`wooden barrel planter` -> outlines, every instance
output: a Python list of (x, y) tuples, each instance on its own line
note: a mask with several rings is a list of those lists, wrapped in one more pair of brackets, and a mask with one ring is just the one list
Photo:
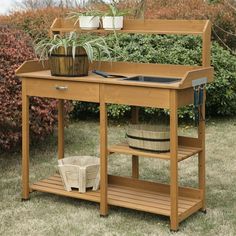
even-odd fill
[(127, 136), (128, 144), (130, 147), (139, 149), (147, 151), (164, 152), (169, 152), (170, 150), (170, 134), (169, 127), (165, 126), (147, 125), (131, 125), (128, 129), (126, 136)]
[(83, 76), (87, 76), (88, 74), (89, 66), (88, 57), (86, 51), (81, 47), (77, 47), (75, 53), (75, 58), (73, 58), (72, 53), (72, 47), (68, 47), (67, 49), (67, 53), (65, 52), (65, 48), (60, 46), (57, 50), (56, 48), (49, 57), (50, 68), (51, 70), (51, 75), (56, 76), (66, 76), (70, 77)]

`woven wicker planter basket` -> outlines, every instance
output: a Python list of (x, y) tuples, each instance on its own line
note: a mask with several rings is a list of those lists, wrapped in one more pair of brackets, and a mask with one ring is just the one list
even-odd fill
[(145, 125), (131, 125), (128, 130), (127, 133), (127, 137), (128, 143), (130, 147), (149, 151), (164, 152), (168, 152), (170, 149), (170, 136), (169, 127), (165, 126)]
[(75, 58), (72, 57), (72, 48), (70, 47), (67, 48), (67, 54), (65, 51), (64, 47), (58, 47), (60, 48), (54, 50), (52, 54), (49, 57), (49, 61), (50, 65), (51, 73), (54, 76), (65, 76), (70, 77), (83, 76), (87, 76), (88, 74), (89, 66), (88, 57), (84, 48), (80, 47), (76, 48), (75, 54)]
[(86, 188), (92, 187), (94, 191), (98, 190), (99, 186), (100, 176), (99, 171), (100, 163), (99, 158), (91, 156), (71, 156), (73, 157), (69, 157), (59, 160), (58, 161), (58, 166), (59, 170), (64, 186), (67, 191), (72, 191), (72, 188), (78, 188), (79, 192), (83, 193), (86, 192)]

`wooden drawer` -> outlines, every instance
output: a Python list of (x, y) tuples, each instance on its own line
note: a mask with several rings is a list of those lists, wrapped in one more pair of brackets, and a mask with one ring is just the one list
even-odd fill
[(123, 104), (127, 105), (140, 106), (152, 107), (165, 108), (169, 108), (170, 94), (169, 90), (167, 89), (152, 88), (140, 87), (131, 86), (115, 85), (105, 85), (104, 98), (106, 103)]
[(35, 79), (27, 79), (25, 80), (26, 90), (26, 94), (30, 96), (33, 96), (44, 97), (62, 99), (75, 100), (84, 101), (95, 102), (99, 102), (99, 86), (98, 84), (82, 82), (63, 81), (57, 80)]

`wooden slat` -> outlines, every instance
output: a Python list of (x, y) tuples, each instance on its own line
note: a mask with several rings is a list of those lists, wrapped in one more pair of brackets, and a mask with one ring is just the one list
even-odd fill
[(207, 21), (205, 26), (204, 29), (204, 33), (202, 37), (202, 65), (207, 67), (211, 65), (211, 29), (212, 25), (210, 21)]
[[(115, 185), (113, 185), (109, 184), (109, 190), (116, 191), (129, 194), (130, 196), (134, 195), (135, 196), (140, 196), (144, 199), (145, 197), (145, 201), (149, 199), (157, 199), (161, 201), (164, 201), (166, 205), (170, 205), (170, 200), (169, 196), (166, 194), (161, 193), (157, 192), (142, 190), (143, 191), (134, 189), (136, 188), (127, 187), (121, 186), (123, 187), (119, 188)], [(190, 206), (191, 206), (199, 200), (187, 198), (181, 197), (180, 198), (181, 207), (185, 209), (186, 209)], [(168, 199), (167, 197), (168, 196)]]
[(51, 188), (61, 190), (65, 190), (63, 185), (58, 185), (54, 183), (53, 183), (50, 181), (43, 180), (38, 183), (35, 183), (34, 186), (38, 186)]
[(179, 78), (183, 78), (186, 74), (188, 71), (192, 71), (202, 69), (204, 68), (200, 66), (183, 65), (165, 64), (150, 63), (126, 62), (112, 62), (104, 61), (100, 62), (96, 61), (94, 63), (89, 66), (91, 70), (100, 68), (98, 69), (105, 71), (106, 71), (110, 73), (117, 73), (119, 74), (124, 73), (140, 75), (147, 75), (154, 76), (156, 75), (164, 77)]
[(168, 216), (170, 212), (167, 210), (162, 209), (158, 208), (158, 205), (156, 208), (148, 206), (136, 204), (137, 203), (130, 202), (125, 199), (109, 199), (108, 201), (110, 205), (122, 207), (136, 210), (143, 211), (151, 213), (163, 215)]
[(144, 157), (161, 158), (159, 159), (169, 160), (169, 155), (166, 153), (159, 153), (143, 151), (137, 149), (131, 148), (129, 147), (127, 143), (120, 143), (122, 144), (113, 145), (108, 148), (108, 152), (109, 150), (110, 154), (115, 153), (120, 153), (124, 154), (135, 155)]
[[(202, 35), (202, 32), (198, 31), (177, 30), (173, 32), (174, 31), (160, 30), (153, 30), (139, 29), (135, 30), (129, 29), (124, 29), (120, 30), (116, 30), (117, 33), (121, 33), (140, 34), (179, 34), (186, 35), (190, 34), (195, 35)], [(63, 35), (63, 33), (75, 31), (80, 32), (87, 32), (86, 30), (82, 30), (78, 28), (64, 28), (56, 27), (52, 29), (52, 32), (61, 32)], [(106, 31), (102, 29), (97, 29), (99, 30), (92, 30), (88, 31), (91, 33), (110, 34), (114, 31)]]
[[(113, 145), (108, 148), (108, 150), (110, 154), (117, 153), (132, 155), (155, 158), (166, 160), (170, 160), (170, 154), (169, 152), (165, 153), (160, 153), (145, 151), (140, 150), (132, 148), (129, 147), (127, 143), (120, 143), (122, 144)], [(179, 146), (178, 155), (178, 161), (181, 161), (186, 159), (200, 152), (203, 149), (195, 147)]]
[[(127, 177), (109, 175), (108, 179), (108, 183), (114, 185), (118, 185), (124, 187), (134, 188), (138, 191), (142, 190), (154, 192), (157, 192), (165, 194), (169, 194), (170, 192), (170, 185), (166, 184), (159, 183), (153, 182)], [(179, 187), (179, 196), (184, 198), (193, 199), (197, 199), (199, 200), (202, 196), (202, 191), (198, 189), (186, 187)]]
[(200, 201), (194, 205), (190, 208), (188, 209), (184, 212), (179, 215), (179, 222), (183, 221), (185, 219), (202, 208), (203, 204), (202, 201)]
[(60, 27), (63, 25), (61, 23), (62, 19), (60, 18), (55, 18), (55, 19), (52, 24), (50, 28), (50, 30), (53, 30), (53, 28)]
[[(182, 34), (186, 35), (188, 34), (197, 35), (202, 35), (204, 31), (207, 21), (205, 20), (162, 20), (157, 19), (153, 20), (147, 19), (149, 20), (140, 20), (124, 19), (124, 28), (116, 32), (130, 33), (134, 33), (157, 34)], [(82, 30), (78, 27), (79, 23), (75, 25), (73, 20), (65, 19), (57, 19), (53, 24), (51, 28), (52, 31), (67, 32), (76, 30), (81, 32)], [(113, 33), (113, 31), (106, 31), (102, 29), (94, 30), (88, 32), (107, 33)]]
[(51, 193), (63, 196), (71, 197), (80, 199), (92, 201), (96, 202), (100, 202), (100, 197), (98, 193), (96, 194), (98, 195), (92, 195), (88, 193), (83, 193), (85, 194), (80, 193), (77, 191), (73, 191), (69, 192), (63, 189), (58, 189), (58, 186), (47, 186), (47, 184), (43, 185), (45, 184), (43, 182), (39, 182), (32, 185), (31, 184), (31, 189), (34, 190), (38, 191), (43, 192)]
[[(170, 203), (168, 206), (168, 199), (167, 195), (165, 200), (155, 199), (154, 198), (152, 199), (144, 198), (136, 195), (124, 193), (122, 192), (114, 191), (114, 189), (110, 189), (112, 190), (108, 191), (109, 199), (118, 200), (127, 202), (131, 202), (135, 204), (140, 205), (144, 207), (151, 207), (165, 210), (169, 211), (170, 209)], [(187, 209), (189, 209), (185, 207), (185, 208), (180, 207), (182, 208), (179, 208), (179, 212), (182, 213)]]
[(49, 61), (47, 60), (43, 61), (35, 60), (30, 60), (26, 61), (15, 71), (16, 75), (23, 73), (27, 73), (27, 74), (31, 72), (47, 70), (49, 70)]
[(53, 185), (63, 187), (63, 185), (61, 181), (53, 180), (49, 178), (50, 179), (41, 180), (41, 182)]
[(180, 82), (180, 88), (182, 89), (191, 88), (192, 86), (192, 81), (197, 79), (206, 78), (208, 79), (208, 83), (213, 81), (214, 71), (213, 67), (202, 67), (201, 69), (190, 71), (188, 71), (184, 77), (185, 79)]

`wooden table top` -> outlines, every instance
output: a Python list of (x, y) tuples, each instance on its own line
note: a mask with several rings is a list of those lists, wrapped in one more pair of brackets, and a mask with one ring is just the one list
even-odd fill
[[(90, 66), (90, 70), (88, 76), (78, 77), (74, 77), (52, 76), (50, 72), (48, 62), (44, 66), (38, 61), (27, 61), (16, 71), (16, 75), (22, 78), (29, 78), (66, 81), (81, 82), (91, 83), (108, 84), (130, 86), (147, 87), (152, 88), (175, 89), (182, 89), (187, 88), (192, 86), (191, 81), (198, 78), (207, 77), (209, 83), (213, 78), (213, 68), (211, 67), (190, 66), (170, 65), (153, 64), (122, 62), (112, 62), (112, 66), (110, 62), (103, 62), (99, 64), (99, 69), (96, 63), (95, 63)], [(178, 78), (182, 80), (172, 83), (165, 83), (151, 82), (129, 81), (124, 80), (121, 78), (105, 78), (101, 76), (95, 74), (91, 72), (94, 69), (98, 69), (106, 72), (110, 74), (114, 74), (121, 75), (128, 77), (132, 77), (140, 75), (148, 76), (152, 76), (164, 78)]]

